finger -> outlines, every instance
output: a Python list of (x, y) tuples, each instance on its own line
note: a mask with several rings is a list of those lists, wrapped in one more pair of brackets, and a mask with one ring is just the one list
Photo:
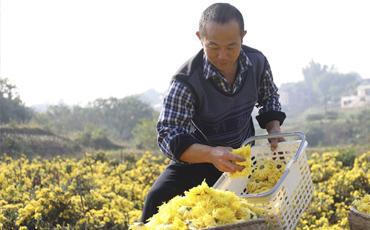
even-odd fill
[(246, 160), (244, 157), (232, 154), (229, 155), (229, 160), (232, 161), (238, 162), (242, 162)]
[[(246, 167), (236, 164), (235, 161), (228, 159), (229, 160), (224, 160), (222, 164), (222, 168), (226, 171), (232, 173), (234, 173), (236, 171), (240, 171), (244, 169)], [(243, 158), (245, 160), (242, 156), (241, 158)]]
[(285, 142), (286, 141), (285, 138), (281, 137), (278, 139), (278, 142)]
[(225, 160), (230, 162), (231, 161), (241, 162), (247, 160), (244, 157), (236, 155), (232, 153), (232, 148), (231, 151), (227, 152), (224, 153), (222, 157)]
[(271, 147), (270, 145), (271, 151), (277, 150), (276, 149), (278, 146), (278, 139), (275, 138), (273, 139), (268, 140), (270, 141)]
[(235, 173), (237, 171), (241, 171), (246, 167), (238, 165), (237, 165), (231, 162), (230, 161), (228, 165), (227, 168), (228, 166), (228, 171), (232, 173)]

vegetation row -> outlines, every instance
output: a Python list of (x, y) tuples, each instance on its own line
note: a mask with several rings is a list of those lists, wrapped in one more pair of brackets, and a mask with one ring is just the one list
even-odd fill
[[(38, 157), (31, 160), (24, 157), (14, 159), (6, 155), (0, 157), (0, 228), (9, 229), (128, 229), (130, 224), (139, 221), (146, 193), (160, 173), (166, 166), (168, 161), (159, 156), (153, 155), (149, 152), (143, 153), (141, 157), (126, 155), (123, 160), (109, 159), (107, 153), (102, 151), (95, 155), (87, 154), (81, 159), (55, 157), (52, 161)], [(299, 222), (297, 229), (349, 229), (347, 217), (350, 207), (355, 199), (370, 193), (370, 151), (358, 156), (336, 152), (314, 153), (309, 156), (309, 164), (315, 189), (314, 197)]]

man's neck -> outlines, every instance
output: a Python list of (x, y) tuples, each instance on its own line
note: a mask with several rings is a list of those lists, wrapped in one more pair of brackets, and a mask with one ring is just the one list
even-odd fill
[(238, 65), (238, 61), (234, 61), (236, 62), (233, 64), (232, 68), (227, 71), (220, 71), (220, 73), (224, 76), (231, 86), (232, 86), (235, 80), (235, 78), (237, 70)]

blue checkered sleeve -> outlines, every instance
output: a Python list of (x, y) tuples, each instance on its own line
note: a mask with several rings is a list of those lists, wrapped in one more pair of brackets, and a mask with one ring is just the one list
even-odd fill
[(258, 99), (256, 107), (260, 109), (258, 113), (260, 114), (271, 111), (281, 111), (281, 105), (279, 101), (279, 94), (277, 93), (278, 89), (274, 82), (273, 81), (273, 77), (269, 63), (267, 61), (265, 70), (265, 74), (261, 80), (260, 85), (258, 92)]
[(184, 84), (174, 81), (173, 81), (168, 89), (164, 98), (162, 110), (158, 120), (157, 127), (157, 133), (158, 145), (163, 154), (172, 160), (178, 161), (175, 157), (171, 150), (170, 146), (170, 142), (177, 136), (183, 134), (189, 134), (191, 127), (191, 120), (195, 112), (194, 107), (194, 101), (191, 92)]

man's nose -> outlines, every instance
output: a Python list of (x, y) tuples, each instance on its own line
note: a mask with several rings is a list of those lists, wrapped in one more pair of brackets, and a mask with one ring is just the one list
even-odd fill
[(219, 51), (218, 56), (218, 58), (222, 60), (222, 59), (226, 59), (227, 58), (227, 54), (226, 49), (221, 48)]

